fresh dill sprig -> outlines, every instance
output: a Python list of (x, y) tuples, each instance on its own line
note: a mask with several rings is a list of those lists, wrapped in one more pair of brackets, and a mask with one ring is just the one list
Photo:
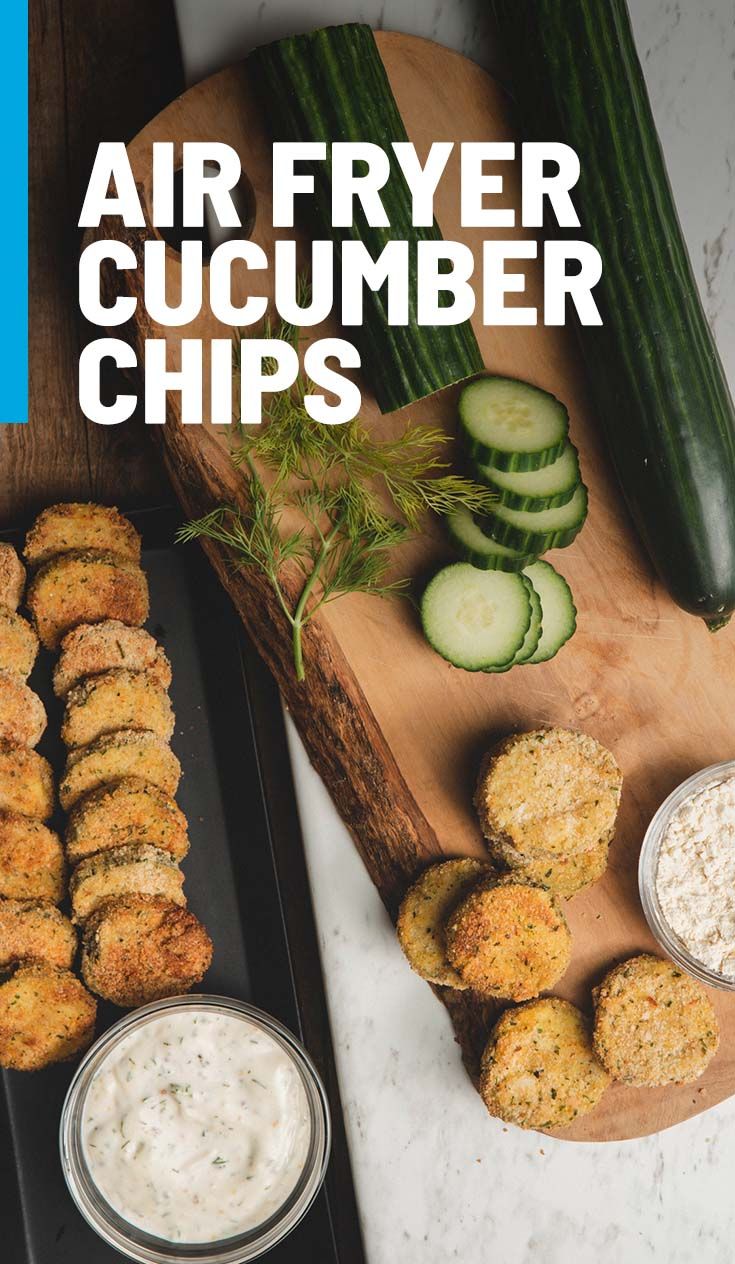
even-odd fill
[[(385, 596), (405, 590), (408, 578), (388, 579), (394, 548), (418, 530), (428, 510), (443, 516), (464, 507), (475, 513), (487, 509), (494, 497), (490, 490), (451, 470), (441, 453), (449, 438), (440, 428), (408, 427), (397, 438), (385, 441), (374, 438), (359, 417), (344, 425), (325, 425), (310, 418), (303, 401), (308, 385), (301, 377), (291, 390), (274, 393), (264, 408), (264, 423), (255, 430), (237, 425), (238, 443), (231, 458), (243, 472), (248, 510), (223, 505), (181, 529), (179, 539), (209, 538), (227, 547), (238, 566), (256, 566), (267, 576), (291, 630), (296, 679), (304, 680), (303, 629), (319, 610), (342, 595), (359, 592)], [(282, 321), (274, 325), (268, 318), (258, 336), (286, 340), (297, 349), (300, 331)], [(289, 600), (281, 578), (287, 565), (301, 573), (303, 583), (295, 604)], [(242, 331), (233, 340), (233, 368), (239, 374)], [(308, 302), (308, 284), (300, 280), (298, 300), (302, 307)], [(301, 525), (287, 530), (284, 520), (287, 511), (291, 521), (296, 510)]]

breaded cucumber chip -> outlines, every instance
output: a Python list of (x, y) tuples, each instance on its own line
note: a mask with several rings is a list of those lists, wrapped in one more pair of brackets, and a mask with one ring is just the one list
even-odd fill
[(477, 784), (475, 802), (482, 830), (488, 840), (511, 847), (528, 858), (570, 856), (592, 849), (614, 828), (622, 786), (622, 775), (612, 754), (592, 737), (577, 731), (560, 728), (548, 728), (515, 735), (503, 740), (486, 755)]
[(109, 552), (87, 550), (66, 553), (47, 561), (35, 574), (29, 587), (27, 601), (39, 639), (45, 648), (54, 650), (69, 631), (81, 624), (113, 619), (134, 627), (142, 625), (147, 617), (149, 606), (147, 579), (137, 563)]
[(438, 863), (425, 870), (409, 889), (401, 903), (397, 924), (397, 934), (402, 949), (412, 968), (425, 979), (436, 984), (462, 989), (468, 986), (447, 961), (445, 946), (445, 927), (448, 916), (478, 881), (492, 871), (490, 866), (472, 858), (460, 858)]
[(519, 1001), (529, 999), (554, 986), (568, 966), (571, 953), (571, 934), (557, 898), (547, 889), (513, 876), (482, 881), (455, 909), (448, 919), (446, 930), (446, 957), (467, 985), (489, 996)]
[(595, 1108), (610, 1082), (610, 1077), (594, 1053), (589, 1022), (575, 1006), (560, 998), (550, 997), (531, 1001), (505, 1011), (495, 1025), (482, 1057), (480, 1091), (490, 1114), (523, 1128), (553, 1129), (565, 1127)]
[(716, 1052), (719, 1044), (719, 1029), (715, 1011), (704, 987), (668, 960), (643, 953), (615, 966), (593, 992), (594, 1014), (594, 1047), (602, 1063), (614, 1078), (629, 1085), (648, 1086), (689, 1083), (699, 1078)]

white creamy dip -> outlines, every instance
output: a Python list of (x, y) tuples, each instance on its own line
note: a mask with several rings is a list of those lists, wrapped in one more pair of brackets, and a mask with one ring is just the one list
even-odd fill
[(246, 1019), (224, 1014), (189, 1011), (158, 1016), (124, 1038), (99, 1067), (87, 1092), (82, 1115), (82, 1145), (92, 1179), (108, 1203), (128, 1222), (169, 1242), (209, 1243), (253, 1229), (275, 1213), (293, 1190), (306, 1164), (311, 1128), (308, 1101), (299, 1072), (287, 1053), (269, 1036)]
[(735, 978), (735, 778), (730, 778), (693, 793), (674, 813), (663, 834), (660, 846), (656, 880), (657, 894), (665, 919), (692, 955), (706, 967), (727, 977)]

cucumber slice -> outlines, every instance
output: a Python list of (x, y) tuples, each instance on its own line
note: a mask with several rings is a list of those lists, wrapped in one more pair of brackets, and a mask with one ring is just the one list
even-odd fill
[(484, 570), (495, 569), (512, 572), (519, 572), (536, 559), (535, 555), (524, 554), (508, 547), (497, 543), (485, 534), (467, 509), (461, 509), (447, 517), (446, 524), (449, 536), (453, 545), (464, 561)]
[(479, 463), (505, 470), (537, 470), (555, 461), (562, 454), (568, 433), (568, 416), (566, 408), (552, 395), (536, 387), (518, 380), (488, 375), (475, 380), (463, 388), (459, 400), (459, 414), (462, 439), (471, 457)]
[(550, 549), (565, 547), (571, 543), (580, 530), (586, 518), (588, 497), (586, 486), (580, 482), (570, 501), (564, 506), (533, 512), (512, 509), (499, 504), (476, 518), (482, 530), (498, 543), (517, 550), (538, 555)]
[(540, 599), (542, 610), (542, 629), (539, 641), (534, 651), (525, 661), (530, 664), (545, 662), (554, 657), (559, 650), (572, 636), (576, 628), (576, 610), (570, 588), (566, 580), (547, 561), (537, 561), (529, 566), (524, 573), (531, 582)]
[(500, 673), (509, 671), (512, 667), (527, 662), (538, 648), (542, 633), (542, 607), (540, 598), (531, 582), (529, 597), (531, 604), (531, 621), (523, 642), (510, 664), (497, 668), (486, 668), (485, 671), (489, 673)]
[(449, 565), (437, 573), (426, 588), (421, 605), (421, 617), (425, 636), (434, 649), (449, 662), (468, 671), (478, 671), (511, 663), (524, 641), (531, 622), (531, 581), (520, 574), (494, 570), (480, 570), (467, 563), (460, 562)]
[(477, 479), (491, 488), (497, 495), (499, 503), (518, 510), (533, 512), (565, 505), (571, 500), (581, 480), (577, 448), (568, 440), (562, 453), (555, 461), (539, 470), (531, 471), (505, 471), (490, 465), (474, 463), (474, 472)]

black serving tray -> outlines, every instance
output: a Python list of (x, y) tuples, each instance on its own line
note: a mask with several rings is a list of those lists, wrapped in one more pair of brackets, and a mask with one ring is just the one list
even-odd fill
[[(214, 961), (199, 990), (245, 999), (273, 1014), (299, 1036), (313, 1056), (327, 1087), (335, 1130), (327, 1183), (303, 1223), (266, 1257), (275, 1264), (359, 1264), (364, 1259), (350, 1173), (313, 918), (278, 692), (247, 640), (233, 608), (196, 545), (174, 545), (178, 515), (168, 508), (130, 515), (144, 535), (143, 564), (150, 582), (151, 612), (148, 626), (164, 646), (174, 668), (171, 692), (177, 725), (172, 743), (184, 773), (177, 798), (190, 823), (191, 849), (184, 863), (188, 904), (206, 925), (214, 941)], [(62, 1104), (75, 1063), (32, 1074), (2, 1072), (4, 1094), (0, 1094), (0, 1260), (5, 1264), (112, 1264), (122, 1258), (95, 1235), (74, 1207), (63, 1180), (58, 1152), (58, 1128)], [(30, 682), (48, 706), (50, 724), (40, 748), (59, 773), (64, 753), (58, 737), (61, 711), (49, 684), (54, 657), (42, 652)], [(100, 1005), (98, 1033), (115, 1021), (121, 1011)], [(2, 537), (21, 544), (22, 533), (5, 532)]]

